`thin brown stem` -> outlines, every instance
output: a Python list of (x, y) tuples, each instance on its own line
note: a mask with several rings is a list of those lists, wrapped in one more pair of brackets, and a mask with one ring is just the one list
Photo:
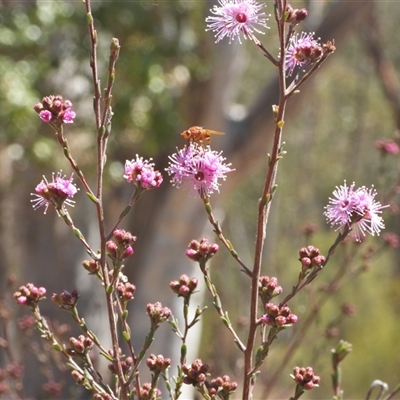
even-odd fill
[(257, 331), (258, 291), (258, 283), (261, 271), (263, 247), (266, 235), (266, 230), (276, 178), (282, 138), (282, 130), (284, 123), (284, 118), (286, 103), (285, 54), (286, 50), (285, 43), (285, 23), (282, 18), (284, 12), (286, 8), (286, 0), (278, 0), (275, 2), (276, 12), (276, 19), (280, 44), (280, 54), (278, 66), (279, 76), (279, 101), (275, 120), (276, 124), (272, 152), (270, 158), (263, 191), (259, 202), (254, 263), (252, 274), (251, 299), (250, 308), (250, 323), (247, 343), (245, 353), (243, 392), (242, 400), (250, 400), (254, 384), (254, 378), (252, 373), (253, 367), (253, 355), (256, 335)]
[(63, 131), (63, 126), (57, 126), (53, 125), (56, 132), (56, 136), (63, 150), (65, 156), (73, 169), (89, 194), (95, 200), (95, 196), (87, 182), (85, 177), (74, 158), (72, 157), (69, 146), (68, 141), (65, 139)]
[(244, 345), (235, 331), (229, 320), (228, 315), (223, 309), (218, 295), (214, 285), (212, 284), (210, 275), (207, 268), (202, 269), (207, 289), (213, 297), (213, 304), (224, 324), (228, 329), (232, 335), (236, 344), (242, 352), (245, 352), (246, 350)]
[[(122, 400), (128, 400), (128, 385), (124, 378), (124, 374), (122, 369), (116, 317), (116, 311), (113, 299), (113, 292), (114, 288), (110, 285), (109, 269), (106, 260), (106, 236), (104, 216), (103, 197), (103, 180), (105, 160), (105, 153), (107, 145), (107, 140), (103, 123), (109, 115), (109, 101), (103, 104), (103, 120), (101, 116), (101, 102), (105, 100), (101, 97), (100, 82), (98, 74), (97, 57), (97, 33), (94, 27), (94, 22), (91, 10), (90, 0), (84, 0), (87, 14), (90, 40), (91, 45), (90, 64), (94, 89), (94, 110), (97, 133), (97, 190), (96, 195), (97, 201), (96, 206), (100, 240), (100, 263), (104, 281), (104, 285), (112, 344), (113, 354), (118, 380), (118, 388), (120, 391), (120, 396)], [(107, 98), (111, 99), (111, 91), (113, 79), (109, 78), (109, 90), (106, 94)], [(111, 71), (109, 77), (113, 74), (114, 70)]]
[(320, 68), (323, 62), (327, 59), (329, 55), (333, 53), (333, 51), (331, 51), (323, 54), (323, 55), (306, 73), (301, 77), (299, 81), (293, 81), (291, 85), (288, 88), (286, 94), (286, 98), (288, 99), (297, 91), (298, 91), (301, 86), (314, 74), (316, 70)]
[(202, 196), (203, 202), (204, 202), (206, 211), (210, 222), (214, 228), (214, 231), (220, 240), (229, 251), (232, 256), (238, 263), (246, 274), (247, 276), (252, 277), (252, 273), (251, 271), (240, 258), (238, 254), (230, 241), (226, 239), (224, 235), (221, 227), (219, 223), (215, 218), (212, 212), (212, 208), (208, 196)]
[(76, 237), (79, 239), (86, 249), (88, 253), (94, 260), (98, 260), (98, 255), (95, 253), (87, 242), (84, 236), (79, 229), (75, 226), (73, 221), (68, 212), (65, 208), (60, 208), (62, 209), (57, 209), (58, 214), (62, 217), (64, 221), (71, 229)]
[(128, 204), (125, 208), (121, 213), (118, 219), (112, 228), (106, 236), (106, 240), (109, 240), (113, 234), (114, 230), (117, 229), (117, 228), (122, 221), (127, 215), (133, 206), (138, 200), (143, 192), (143, 191), (138, 188), (137, 187), (135, 191), (132, 195), (130, 200)]

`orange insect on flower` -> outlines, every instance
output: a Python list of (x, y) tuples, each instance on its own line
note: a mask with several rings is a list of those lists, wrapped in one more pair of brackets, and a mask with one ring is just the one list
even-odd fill
[(202, 127), (198, 126), (193, 126), (188, 129), (182, 132), (181, 134), (186, 140), (195, 142), (201, 144), (205, 142), (210, 142), (211, 140), (211, 135), (222, 135), (226, 134), (223, 132), (212, 130), (206, 129)]

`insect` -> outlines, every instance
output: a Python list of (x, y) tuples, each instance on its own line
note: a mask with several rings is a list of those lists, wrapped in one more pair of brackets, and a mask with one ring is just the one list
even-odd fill
[(212, 130), (206, 129), (202, 127), (198, 126), (193, 126), (188, 129), (182, 132), (181, 134), (186, 140), (195, 142), (201, 144), (205, 142), (210, 142), (211, 140), (211, 135), (222, 135), (226, 134), (223, 132)]

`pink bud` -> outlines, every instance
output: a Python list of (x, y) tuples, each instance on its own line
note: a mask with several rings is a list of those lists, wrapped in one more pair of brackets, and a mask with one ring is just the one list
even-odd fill
[(27, 297), (23, 296), (21, 296), (17, 298), (17, 303), (21, 305), (27, 305), (28, 301)]
[(262, 316), (261, 319), (262, 322), (267, 325), (273, 325), (274, 323), (274, 318), (273, 318), (267, 314), (266, 314)]
[(279, 316), (275, 318), (275, 322), (277, 326), (282, 326), (286, 324), (287, 324), (287, 320), (286, 318), (282, 316)]
[(123, 255), (123, 259), (125, 259), (129, 257), (134, 254), (134, 251), (132, 247), (130, 246), (128, 246), (125, 250)]
[(287, 322), (288, 324), (292, 324), (297, 323), (298, 319), (298, 317), (294, 314), (290, 314), (287, 318)]

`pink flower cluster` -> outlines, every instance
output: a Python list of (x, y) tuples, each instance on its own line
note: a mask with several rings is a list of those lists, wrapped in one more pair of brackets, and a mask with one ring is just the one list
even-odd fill
[(302, 32), (300, 35), (298, 34), (292, 36), (289, 42), (286, 54), (285, 65), (286, 72), (287, 76), (291, 76), (296, 68), (297, 67), (303, 68), (313, 63), (319, 59), (323, 54), (323, 48), (315, 38), (314, 40), (314, 33), (308, 33)]
[(226, 180), (226, 173), (234, 171), (230, 167), (231, 164), (224, 164), (225, 159), (220, 152), (212, 151), (209, 146), (205, 147), (193, 142), (186, 146), (168, 158), (170, 159), (169, 166), (166, 170), (171, 177), (171, 183), (178, 188), (183, 187), (188, 187), (193, 192), (199, 193), (201, 197), (207, 196), (211, 194), (215, 191), (219, 191), (219, 179)]
[(284, 304), (279, 306), (272, 303), (268, 303), (264, 306), (266, 313), (261, 318), (261, 322), (269, 326), (281, 328), (284, 328), (296, 323), (298, 322), (298, 317), (294, 314), (292, 314), (291, 310), (288, 306)]
[(219, 248), (218, 244), (214, 243), (209, 243), (206, 238), (202, 238), (199, 243), (197, 240), (193, 240), (190, 242), (186, 251), (186, 256), (192, 260), (196, 262), (203, 261), (207, 261), (211, 258), (218, 252)]
[(332, 226), (336, 226), (338, 230), (348, 226), (353, 226), (356, 230), (356, 239), (360, 241), (360, 232), (364, 237), (367, 232), (373, 236), (376, 234), (379, 235), (380, 231), (384, 228), (384, 222), (381, 216), (382, 209), (389, 206), (382, 206), (381, 203), (374, 200), (377, 194), (376, 190), (372, 187), (368, 190), (364, 185), (356, 190), (354, 182), (349, 188), (345, 181), (343, 185), (337, 187), (333, 194), (334, 197), (329, 199), (329, 204), (325, 207), (326, 211), (324, 213), (328, 221)]
[(43, 175), (43, 180), (36, 186), (35, 191), (32, 195), (36, 198), (31, 201), (35, 210), (43, 206), (45, 208), (44, 213), (45, 215), (48, 208), (51, 204), (57, 209), (61, 209), (63, 205), (74, 206), (74, 201), (70, 199), (75, 195), (78, 190), (72, 182), (73, 180), (73, 173), (69, 179), (62, 175), (62, 170), (56, 174), (52, 173), (52, 180), (50, 183)]
[(47, 290), (43, 287), (36, 287), (31, 282), (27, 284), (19, 287), (19, 290), (14, 293), (14, 297), (20, 305), (24, 305), (29, 306), (37, 303), (44, 298)]
[(136, 241), (138, 239), (129, 232), (122, 229), (116, 229), (113, 233), (113, 240), (107, 241), (106, 246), (107, 250), (107, 254), (112, 260), (116, 262), (116, 261), (120, 262), (125, 259), (133, 255), (134, 251), (132, 246)]
[(268, 15), (261, 11), (266, 5), (253, 0), (218, 0), (221, 6), (215, 6), (210, 10), (213, 15), (206, 18), (207, 25), (207, 29), (215, 32), (216, 42), (220, 42), (223, 38), (228, 37), (230, 43), (236, 39), (241, 43), (241, 34), (246, 38), (252, 39), (254, 32), (264, 34), (258, 27), (267, 28)]
[(293, 374), (291, 374), (292, 379), (296, 382), (298, 386), (300, 386), (305, 390), (311, 390), (316, 387), (319, 387), (319, 384), (321, 379), (319, 376), (315, 375), (312, 367), (301, 367), (296, 366), (293, 371)]
[(162, 184), (163, 178), (160, 172), (154, 169), (155, 164), (149, 161), (152, 160), (143, 160), (143, 158), (136, 155), (136, 159), (130, 160), (132, 161), (127, 160), (125, 164), (125, 173), (124, 177), (128, 182), (133, 182), (138, 188), (145, 189), (157, 188)]
[(59, 123), (73, 123), (74, 118), (76, 117), (76, 113), (72, 109), (72, 104), (70, 100), (64, 100), (62, 96), (58, 95), (51, 95), (43, 98), (41, 103), (37, 103), (34, 107), (34, 109), (38, 114), (42, 121), (48, 123), (57, 121)]

